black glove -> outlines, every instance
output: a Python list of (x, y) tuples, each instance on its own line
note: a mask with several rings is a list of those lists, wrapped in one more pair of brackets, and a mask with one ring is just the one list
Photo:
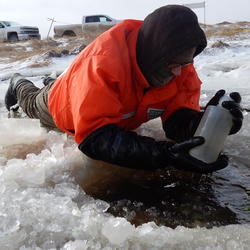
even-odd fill
[[(233, 125), (229, 133), (229, 135), (237, 133), (241, 128), (242, 127), (243, 119), (242, 108), (240, 107), (241, 97), (239, 93), (237, 92), (231, 92), (229, 96), (235, 101), (224, 101), (222, 104), (223, 107), (229, 110), (232, 116), (233, 120)], [(205, 110), (208, 105), (216, 105), (218, 104), (221, 97), (224, 96), (225, 92), (225, 90), (219, 90), (215, 95), (208, 103), (205, 108)]]
[(108, 124), (92, 132), (84, 141), (79, 144), (79, 149), (85, 154), (91, 158), (134, 169), (154, 170), (171, 165), (180, 169), (201, 173), (206, 173), (218, 170), (227, 166), (227, 157), (221, 155), (215, 163), (210, 164), (206, 164), (191, 157), (188, 153), (189, 149), (203, 143), (204, 139), (200, 137), (189, 140), (179, 144), (175, 144), (171, 142), (162, 141), (158, 142), (152, 138), (138, 135), (134, 132), (123, 130), (114, 124)]
[(202, 173), (208, 173), (225, 168), (228, 164), (228, 157), (225, 155), (220, 155), (216, 161), (212, 163), (208, 164), (196, 159), (189, 154), (190, 149), (191, 149), (199, 145), (203, 144), (205, 140), (204, 139), (203, 137), (194, 137), (189, 140), (181, 143), (177, 143), (170, 147), (166, 147), (166, 152), (168, 156), (169, 162), (173, 164), (176, 168), (184, 170), (188, 170), (193, 172)]
[(205, 109), (210, 105), (216, 106), (218, 105), (220, 100), (223, 95), (224, 97), (225, 92), (226, 91), (222, 89), (216, 92), (216, 93), (210, 100), (207, 104), (205, 108)]
[(180, 108), (172, 113), (168, 119), (163, 123), (163, 128), (165, 132), (166, 137), (175, 141), (178, 142), (184, 141), (190, 139), (194, 134), (198, 126), (204, 112), (200, 112), (186, 108)]

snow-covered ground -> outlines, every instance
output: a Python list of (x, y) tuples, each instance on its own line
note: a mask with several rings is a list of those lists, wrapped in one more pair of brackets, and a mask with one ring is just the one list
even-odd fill
[[(116, 167), (93, 161), (85, 157), (78, 149), (72, 138), (53, 131), (49, 132), (39, 126), (38, 121), (25, 119), (7, 119), (8, 115), (4, 106), (4, 95), (7, 88), (10, 75), (16, 72), (20, 72), (41, 87), (43, 75), (56, 71), (60, 74), (72, 61), (75, 56), (67, 56), (51, 59), (49, 66), (30, 69), (29, 65), (40, 57), (35, 56), (26, 60), (9, 63), (0, 60), (0, 249), (58, 249), (71, 250), (94, 249), (181, 249), (231, 250), (250, 249), (250, 180), (250, 118), (246, 113), (242, 130), (236, 135), (230, 137), (226, 143), (225, 150), (230, 157), (231, 163), (227, 169), (218, 172), (209, 179), (212, 183), (205, 183), (210, 187), (208, 195), (214, 195), (212, 202), (218, 203), (215, 208), (228, 210), (233, 214), (232, 224), (226, 222), (217, 226), (213, 224), (209, 229), (201, 225), (198, 219), (193, 219), (194, 228), (184, 227), (182, 222), (175, 228), (167, 227), (168, 223), (157, 223), (157, 212), (153, 217), (152, 221), (148, 220), (136, 227), (129, 218), (137, 217), (132, 207), (124, 205), (121, 210), (127, 212), (125, 217), (116, 217), (107, 210), (115, 203), (96, 198), (87, 191), (94, 188), (101, 189), (103, 179), (116, 179), (120, 170), (116, 171)], [(202, 88), (201, 105), (205, 104), (217, 90), (223, 88), (229, 91), (239, 91), (243, 97), (242, 106), (250, 110), (250, 37), (244, 33), (244, 37), (226, 38), (211, 37), (207, 48), (195, 61), (195, 65), (203, 83)], [(138, 133), (164, 139), (160, 123), (157, 119), (144, 125), (138, 129)], [(164, 186), (167, 192), (179, 186), (185, 188), (190, 179), (183, 179), (183, 183), (174, 182)], [(219, 39), (231, 46), (222, 48), (212, 48), (212, 44)], [(217, 212), (204, 210), (205, 217)], [(135, 207), (144, 207), (139, 201), (133, 203)], [(223, 221), (223, 213), (220, 219)], [(191, 206), (193, 210), (198, 209)], [(107, 170), (108, 174), (103, 173)], [(140, 213), (144, 212), (142, 208)]]

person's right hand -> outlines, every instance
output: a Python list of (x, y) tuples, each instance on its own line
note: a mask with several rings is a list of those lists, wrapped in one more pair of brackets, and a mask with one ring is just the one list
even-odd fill
[(165, 148), (166, 156), (166, 157), (173, 166), (179, 169), (184, 170), (200, 173), (209, 173), (225, 168), (228, 164), (228, 157), (225, 155), (219, 155), (218, 159), (214, 162), (209, 164), (201, 161), (193, 157), (188, 153), (191, 149), (204, 143), (204, 141), (205, 141), (203, 137), (194, 137), (184, 142), (183, 142), (170, 145)]
[(243, 115), (241, 105), (240, 107), (241, 98), (240, 94), (237, 92), (231, 92), (229, 96), (234, 100), (232, 101), (224, 101), (222, 104), (222, 106), (226, 109), (228, 109), (232, 116), (233, 120), (233, 125), (229, 133), (229, 135), (235, 134), (241, 129), (243, 122)]

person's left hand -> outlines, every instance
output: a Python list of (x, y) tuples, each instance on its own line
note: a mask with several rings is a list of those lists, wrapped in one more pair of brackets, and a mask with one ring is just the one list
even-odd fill
[(202, 137), (194, 137), (190, 139), (182, 142), (181, 143), (169, 144), (169, 146), (165, 147), (165, 154), (167, 157), (167, 161), (171, 164), (178, 169), (204, 174), (205, 173), (211, 173), (218, 170), (225, 168), (228, 164), (228, 158), (226, 155), (220, 154), (215, 162), (210, 163), (206, 163), (195, 158), (190, 155), (189, 152), (191, 149), (204, 143), (205, 139)]

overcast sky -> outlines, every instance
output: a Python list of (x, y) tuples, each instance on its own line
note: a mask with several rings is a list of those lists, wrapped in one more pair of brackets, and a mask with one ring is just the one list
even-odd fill
[[(27, 25), (34, 25), (38, 26), (43, 37), (47, 36), (50, 25), (48, 18), (55, 18), (58, 24), (80, 23), (82, 15), (95, 14), (105, 14), (118, 19), (143, 19), (155, 9), (167, 4), (183, 4), (201, 2), (204, 0), (175, 0), (171, 1), (165, 0), (0, 0), (0, 19), (15, 21)], [(250, 0), (206, 0), (206, 24), (213, 24), (224, 21), (234, 22), (241, 21), (250, 21)], [(204, 22), (204, 9), (195, 9), (194, 11), (198, 16), (200, 22)], [(50, 35), (54, 35), (52, 31)]]

